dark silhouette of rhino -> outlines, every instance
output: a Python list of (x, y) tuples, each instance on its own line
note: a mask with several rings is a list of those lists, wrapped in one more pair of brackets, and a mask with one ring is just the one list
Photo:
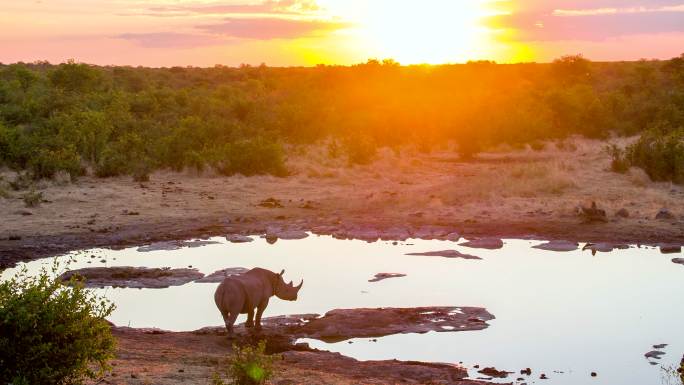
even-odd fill
[[(249, 328), (254, 326), (259, 330), (262, 315), (269, 302), (270, 297), (275, 296), (284, 300), (293, 301), (297, 300), (297, 295), (303, 284), (303, 280), (298, 286), (294, 286), (291, 280), (288, 285), (283, 279), (284, 269), (278, 274), (262, 268), (255, 268), (241, 275), (226, 277), (216, 290), (214, 296), (215, 302), (224, 320), (229, 337), (233, 335), (233, 326), (239, 314), (247, 314), (248, 318), (245, 326)], [(254, 319), (254, 311), (256, 307), (256, 319)]]

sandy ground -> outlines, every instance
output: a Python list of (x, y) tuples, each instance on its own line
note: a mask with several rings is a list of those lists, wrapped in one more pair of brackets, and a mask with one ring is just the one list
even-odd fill
[[(92, 383), (124, 385), (173, 384), (210, 385), (215, 373), (226, 383), (230, 383), (230, 378), (225, 374), (232, 346), (225, 336), (209, 334), (201, 335), (190, 333), (149, 334), (139, 329), (115, 328), (113, 332), (118, 341), (117, 358), (112, 362), (113, 370), (101, 379)], [(278, 385), (313, 384), (321, 385), (330, 384), (342, 385), (363, 384), (420, 384), (487, 385), (483, 382), (463, 378), (465, 372), (457, 366), (438, 364), (392, 361), (370, 361), (362, 362), (337, 354), (324, 352), (288, 351), (284, 353), (276, 353), (273, 371), (274, 375), (268, 383)]]
[[(684, 242), (684, 186), (651, 182), (641, 170), (633, 169), (625, 175), (609, 171), (610, 158), (603, 149), (607, 142), (574, 139), (565, 151), (550, 143), (543, 151), (522, 150), (489, 152), (472, 162), (461, 162), (454, 152), (446, 151), (425, 154), (407, 150), (397, 153), (387, 149), (381, 151), (376, 161), (370, 165), (348, 167), (343, 159), (330, 159), (324, 147), (300, 148), (288, 161), (292, 175), (283, 179), (269, 176), (245, 177), (224, 177), (206, 174), (161, 172), (153, 174), (149, 182), (137, 183), (126, 177), (103, 179), (84, 177), (75, 183), (39, 182), (37, 187), (46, 201), (36, 208), (25, 207), (22, 197), (25, 192), (9, 191), (11, 198), (0, 198), (0, 267), (15, 261), (85, 247), (133, 244), (152, 240), (227, 234), (231, 232), (260, 232), (270, 225), (289, 226), (310, 230), (326, 226), (348, 227), (360, 225), (380, 230), (395, 227), (414, 229), (429, 225), (439, 225), (466, 236), (485, 236), (527, 237), (584, 241), (614, 241), (639, 243)], [(578, 205), (589, 205), (593, 200), (608, 213), (609, 222), (584, 225), (576, 213)], [(258, 203), (269, 198), (279, 199), (283, 208), (260, 207)], [(675, 219), (656, 220), (655, 216), (661, 208), (669, 208)], [(629, 219), (614, 214), (624, 207), (629, 213)], [(4, 180), (11, 180), (12, 176), (5, 171)]]
[[(384, 149), (373, 164), (348, 168), (343, 159), (330, 159), (324, 147), (298, 149), (288, 160), (291, 177), (224, 177), (208, 174), (158, 172), (146, 183), (136, 183), (129, 177), (102, 179), (83, 177), (77, 183), (39, 182), (36, 187), (46, 201), (34, 208), (26, 208), (22, 197), (27, 191), (10, 191), (5, 184), (14, 177), (8, 171), (2, 172), (7, 197), (0, 199), (0, 270), (19, 261), (62, 253), (74, 249), (102, 246), (120, 247), (154, 241), (242, 233), (263, 233), (270, 225), (333, 233), (338, 229), (361, 228), (381, 232), (398, 228), (414, 233), (431, 225), (469, 237), (488, 236), (644, 243), (672, 242), (684, 244), (684, 186), (652, 182), (638, 169), (622, 175), (608, 171), (610, 160), (603, 148), (607, 143), (575, 139), (563, 151), (551, 144), (543, 151), (515, 151), (503, 149), (485, 154), (473, 162), (461, 162), (453, 151), (425, 154), (405, 149), (399, 153)], [(116, 331), (119, 346), (114, 374), (100, 383), (119, 384), (206, 384), (224, 362), (230, 344), (214, 336), (199, 336), (188, 333), (158, 335)], [(402, 373), (399, 369), (378, 363), (365, 365), (338, 355), (306, 356), (307, 352), (295, 352), (291, 361), (278, 363), (275, 384), (315, 383), (319, 384), (400, 383), (400, 379), (383, 377), (382, 373)], [(594, 202), (607, 211), (608, 222), (585, 224), (577, 214), (577, 207)], [(656, 212), (667, 207), (675, 217), (665, 220), (655, 220)], [(269, 198), (277, 199), (283, 207), (261, 207), (260, 202)], [(614, 215), (623, 208), (629, 212), (628, 219)]]

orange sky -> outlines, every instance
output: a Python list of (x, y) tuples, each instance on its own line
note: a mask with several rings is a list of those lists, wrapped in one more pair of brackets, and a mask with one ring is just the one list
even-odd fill
[(499, 62), (548, 61), (563, 54), (582, 53), (592, 60), (633, 60), (641, 58), (670, 58), (684, 52), (684, 0), (331, 0), (33, 0), (0, 0), (0, 62), (47, 60), (57, 63), (73, 57), (78, 61), (99, 64), (162, 66), (184, 65), (211, 66), (215, 64), (236, 65), (241, 63), (278, 65), (353, 64), (372, 58), (393, 58), (404, 64), (458, 62), (488, 58)]

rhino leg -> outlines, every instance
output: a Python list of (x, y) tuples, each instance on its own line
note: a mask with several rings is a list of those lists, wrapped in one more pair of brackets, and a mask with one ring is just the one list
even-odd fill
[(254, 326), (254, 309), (250, 309), (248, 312), (247, 316), (248, 316), (246, 323), (245, 321), (245, 326), (246, 328), (250, 328)]
[(225, 324), (228, 335), (228, 338), (232, 338), (234, 334), (233, 326), (237, 318), (238, 314), (237, 312), (233, 313), (230, 313), (222, 314), (224, 319)]
[(268, 304), (268, 299), (258, 305), (256, 313), (256, 319), (255, 326), (257, 330), (261, 330), (261, 320), (263, 313), (266, 308)]

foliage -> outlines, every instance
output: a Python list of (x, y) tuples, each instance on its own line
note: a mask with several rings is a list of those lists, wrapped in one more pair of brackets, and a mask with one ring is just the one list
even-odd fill
[(684, 184), (684, 128), (669, 130), (665, 130), (662, 128), (655, 128), (644, 133), (638, 141), (626, 149), (626, 156), (631, 165), (642, 168), (653, 181), (670, 181), (680, 184)]
[(631, 164), (627, 157), (625, 150), (618, 146), (614, 144), (612, 144), (605, 149), (611, 158), (611, 170), (614, 172), (625, 174), (631, 166)]
[(29, 276), (26, 269), (0, 284), (0, 384), (82, 384), (87, 379), (93, 379), (108, 369), (107, 361), (113, 357), (114, 341), (109, 327), (104, 318), (113, 312), (113, 306), (103, 298), (97, 296), (74, 281), (67, 285), (54, 278), (59, 267), (56, 263), (49, 273), (45, 268), (36, 276)]
[(505, 143), (515, 146), (578, 135), (601, 138), (617, 135), (640, 135), (655, 125), (684, 128), (684, 56), (665, 61), (597, 63), (576, 55), (562, 57), (550, 64), (499, 65), (491, 62), (473, 62), (461, 65), (401, 66), (391, 60), (372, 60), (356, 66), (320, 66), (313, 68), (228, 67), (200, 68), (99, 67), (70, 61), (55, 66), (47, 63), (0, 65), (0, 164), (19, 171), (29, 171), (32, 178), (48, 178), (65, 171), (74, 179), (88, 170), (101, 177), (132, 175), (143, 181), (150, 172), (160, 168), (176, 170), (216, 168), (222, 174), (285, 174), (285, 150), (302, 143), (332, 142), (331, 157), (344, 152), (352, 165), (371, 162), (378, 147), (412, 144), (423, 152), (448, 141), (455, 141), (463, 158), (471, 158), (487, 147)]
[(233, 354), (230, 359), (229, 366), (229, 373), (233, 380), (233, 385), (256, 385), (265, 384), (272, 375), (272, 365), (274, 360), (273, 356), (265, 354), (266, 342), (262, 340), (255, 346), (246, 345), (241, 347), (237, 345), (233, 345)]
[(34, 190), (29, 191), (24, 194), (23, 194), (22, 198), (26, 207), (35, 207), (39, 206), (43, 199), (43, 195), (42, 192), (38, 192)]

